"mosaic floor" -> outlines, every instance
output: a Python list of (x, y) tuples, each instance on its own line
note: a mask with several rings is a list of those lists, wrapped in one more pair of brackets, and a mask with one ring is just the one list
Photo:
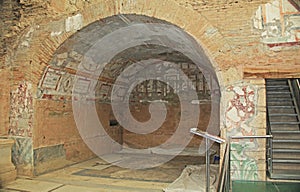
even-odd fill
[[(155, 168), (150, 168), (143, 170), (134, 170), (117, 167), (106, 162), (101, 159), (97, 158), (81, 163), (53, 172), (33, 178), (19, 178), (5, 187), (4, 189), (0, 189), (0, 192), (81, 192), (83, 191), (88, 192), (145, 192), (161, 192), (180, 175), (186, 165), (192, 165), (203, 164), (206, 158), (202, 156), (178, 156), (167, 163)], [(139, 158), (141, 154), (115, 154), (110, 158), (115, 159), (125, 159), (134, 162)], [(147, 154), (143, 154), (144, 158), (150, 159)]]

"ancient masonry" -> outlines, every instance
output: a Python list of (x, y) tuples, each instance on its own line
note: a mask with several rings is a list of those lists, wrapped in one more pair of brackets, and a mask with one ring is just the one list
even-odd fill
[[(299, 52), (300, 38), (300, 14), (299, 7), (293, 5), (287, 0), (271, 0), (225, 1), (213, 0), (209, 1), (179, 0), (129, 0), (96, 0), (92, 1), (84, 0), (52, 0), (46, 1), (38, 0), (0, 1), (0, 82), (1, 86), (0, 97), (3, 103), (0, 109), (0, 137), (12, 137), (15, 141), (12, 157), (20, 175), (42, 174), (47, 168), (54, 169), (93, 157), (92, 153), (82, 140), (76, 127), (71, 101), (73, 96), (78, 99), (85, 99), (91, 103), (98, 101), (97, 107), (104, 110), (99, 118), (109, 126), (109, 122), (112, 118), (109, 98), (114, 80), (123, 69), (120, 63), (130, 64), (130, 60), (114, 60), (99, 79), (92, 81), (83, 74), (76, 77), (78, 67), (88, 49), (92, 46), (96, 39), (108, 34), (113, 27), (125, 27), (129, 22), (138, 22), (132, 18), (143, 15), (138, 23), (167, 23), (176, 25), (198, 43), (209, 60), (220, 84), (221, 100), (221, 136), (225, 137), (237, 135), (265, 135), (266, 110), (264, 86), (264, 78), (300, 78), (300, 56)], [(262, 140), (246, 140), (233, 143), (233, 157), (236, 161), (232, 164), (233, 178), (256, 179), (265, 178), (265, 154), (252, 152), (256, 148), (265, 148)], [(198, 92), (209, 94), (206, 84), (201, 74), (193, 75), (193, 65), (186, 61), (181, 63), (181, 69), (188, 74)], [(152, 96), (151, 90), (166, 95), (170, 93), (169, 87), (150, 81), (137, 87), (133, 93), (142, 96)], [(79, 34), (84, 39), (89, 39), (88, 43), (81, 42), (73, 38)], [(119, 129), (110, 132), (118, 141)], [(95, 65), (84, 65), (85, 70), (94, 70)], [(94, 97), (85, 94), (96, 90)], [(93, 37), (88, 31), (99, 31)], [(73, 93), (74, 83), (79, 86), (75, 88), (78, 93)], [(132, 97), (133, 102), (140, 101), (138, 97)], [(171, 78), (177, 78), (177, 74), (170, 73)], [(118, 18), (118, 22), (107, 19)], [(107, 147), (106, 139), (102, 144)], [(178, 83), (179, 87), (183, 87), (183, 83)], [(115, 149), (106, 149), (109, 153)], [(243, 163), (237, 162), (243, 159)]]

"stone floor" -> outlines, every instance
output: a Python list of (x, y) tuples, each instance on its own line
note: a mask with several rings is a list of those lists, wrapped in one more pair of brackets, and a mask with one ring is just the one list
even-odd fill
[[(155, 168), (150, 168), (143, 170), (137, 170), (122, 168), (111, 164), (99, 158), (92, 159), (57, 171), (52, 172), (33, 178), (19, 178), (15, 181), (7, 185), (4, 189), (0, 189), (0, 192), (78, 192), (84, 191), (89, 192), (138, 192), (142, 191), (149, 192), (160, 192), (176, 179), (179, 176), (186, 165), (192, 165), (203, 164), (205, 160), (204, 156), (200, 156), (180, 155), (168, 162)], [(142, 155), (144, 159), (158, 158), (162, 155), (144, 154), (137, 154), (121, 153), (119, 154), (114, 154), (111, 158), (120, 159), (125, 159), (134, 162)]]

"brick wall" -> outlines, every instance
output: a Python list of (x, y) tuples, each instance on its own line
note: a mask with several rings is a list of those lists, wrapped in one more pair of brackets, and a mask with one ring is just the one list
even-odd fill
[[(154, 0), (150, 1), (144, 0), (127, 1), (123, 0), (116, 1), (106, 0), (87, 1), (83, 0), (73, 1), (64, 0), (60, 1), (53, 0), (47, 1), (38, 0), (18, 1), (8, 0), (0, 2), (1, 33), (0, 40), (0, 79), (1, 85), (0, 96), (2, 103), (0, 109), (0, 135), (7, 134), (9, 128), (10, 100), (10, 96), (19, 86), (25, 82), (32, 85), (31, 93), (33, 94), (34, 106), (33, 133), (36, 137), (33, 144), (38, 153), (43, 153), (40, 149), (48, 146), (54, 150), (61, 150), (61, 146), (53, 147), (53, 145), (65, 144), (66, 154), (67, 159), (75, 159), (78, 155), (78, 149), (84, 153), (86, 158), (91, 155), (79, 138), (78, 132), (74, 129), (74, 122), (69, 104), (65, 105), (63, 101), (54, 101), (50, 100), (42, 101), (36, 100), (39, 96), (38, 87), (47, 66), (49, 66), (55, 52), (62, 44), (66, 40), (78, 30), (100, 19), (121, 13), (140, 14), (164, 20), (179, 26), (192, 36), (204, 48), (205, 52), (210, 59), (218, 76), (223, 95), (226, 95), (226, 90), (232, 85), (239, 87), (255, 85), (250, 79), (261, 79), (265, 77), (300, 77), (300, 66), (299, 44), (276, 45), (269, 46), (261, 41), (262, 31), (254, 28), (253, 19), (259, 6), (271, 2), (266, 0), (221, 1), (217, 0), (208, 1)], [(229, 101), (224, 99), (220, 115), (224, 114)], [(266, 120), (258, 118), (254, 127), (258, 128)], [(72, 20), (80, 23), (72, 23), (66, 27), (66, 22)], [(258, 97), (264, 98), (263, 92), (258, 92)], [(227, 116), (223, 115), (221, 121), (226, 122)], [(45, 135), (49, 130), (54, 130), (51, 134)], [(73, 135), (74, 137), (66, 139), (66, 135)], [(222, 123), (221, 127), (225, 129), (227, 125)], [(50, 111), (45, 111), (45, 106), (50, 108)], [(262, 104), (255, 103), (259, 108)], [(72, 127), (69, 131), (66, 127)], [(40, 172), (44, 172), (42, 167)]]

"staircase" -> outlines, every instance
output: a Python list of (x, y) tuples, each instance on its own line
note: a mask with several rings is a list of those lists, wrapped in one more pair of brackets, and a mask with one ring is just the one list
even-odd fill
[(275, 179), (300, 179), (300, 132), (299, 93), (299, 81), (296, 79), (270, 79), (266, 81), (267, 112), (268, 124), (268, 134), (273, 135), (273, 140), (269, 140), (268, 151), (268, 169), (270, 178)]

